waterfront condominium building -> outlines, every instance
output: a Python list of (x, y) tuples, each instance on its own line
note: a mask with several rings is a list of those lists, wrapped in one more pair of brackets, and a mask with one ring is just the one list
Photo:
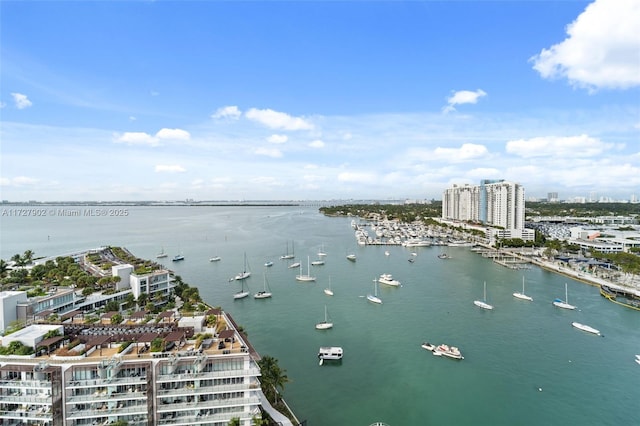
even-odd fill
[(477, 222), (495, 227), (504, 229), (509, 236), (521, 235), (520, 231), (525, 230), (525, 192), (523, 187), (519, 184), (502, 180), (482, 180), (480, 185), (454, 185), (443, 192), (442, 218), (450, 220)]
[[(261, 394), (259, 378), (260, 371), (256, 361), (257, 355), (224, 312), (218, 312), (217, 330), (198, 346), (194, 344), (197, 340), (190, 329), (179, 327), (174, 323), (150, 323), (138, 325), (108, 325), (64, 324), (64, 334), (38, 341), (34, 346), (38, 349), (35, 356), (0, 356), (0, 425), (40, 425), (61, 426), (123, 424), (140, 426), (165, 425), (189, 425), (227, 426), (234, 417), (244, 426), (254, 424), (254, 418), (260, 418)], [(153, 352), (152, 340), (162, 340), (162, 351)], [(46, 332), (35, 324), (31, 334)]]

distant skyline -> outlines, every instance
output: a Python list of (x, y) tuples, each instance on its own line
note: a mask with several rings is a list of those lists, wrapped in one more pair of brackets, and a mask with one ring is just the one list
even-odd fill
[(181, 2), (160, 0), (120, 2), (0, 2), (0, 199), (12, 201), (267, 200), (371, 199), (441, 199), (444, 190), (454, 184), (478, 184), (481, 179), (501, 179), (521, 183), (528, 198), (543, 198), (555, 191), (562, 200), (593, 195), (624, 201), (640, 195), (640, 25), (640, 2), (635, 0), (555, 1), (413, 1)]

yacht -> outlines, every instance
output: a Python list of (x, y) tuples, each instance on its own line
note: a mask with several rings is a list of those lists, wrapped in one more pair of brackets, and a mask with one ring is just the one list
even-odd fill
[(517, 292), (513, 293), (513, 296), (517, 298), (522, 300), (533, 301), (533, 299), (532, 297), (525, 294), (524, 287), (525, 287), (524, 280), (524, 276), (523, 278), (522, 289), (522, 293)]
[(369, 294), (366, 296), (367, 300), (373, 303), (380, 304), (382, 304), (382, 300), (378, 297), (377, 292), (377, 280), (373, 279), (374, 285), (374, 294)]
[(324, 321), (318, 322), (315, 326), (316, 329), (320, 330), (324, 330), (329, 329), (333, 327), (333, 323), (329, 321), (328, 320), (327, 308), (325, 304), (325, 312)]
[(336, 361), (340, 361), (343, 357), (343, 351), (342, 347), (320, 347), (318, 352), (319, 364), (322, 365), (325, 360)]
[(460, 351), (457, 347), (453, 346), (449, 346), (445, 344), (441, 344), (436, 347), (433, 351), (434, 355), (439, 356), (445, 356), (454, 359), (464, 359)]
[(484, 282), (484, 296), (483, 300), (475, 300), (474, 303), (477, 306), (483, 309), (489, 310), (493, 310), (493, 306), (487, 303), (486, 300), (486, 282)]
[(565, 299), (564, 301), (560, 299), (556, 299), (552, 302), (554, 306), (565, 309), (574, 310), (576, 307), (568, 303), (568, 294), (567, 285), (565, 282)]
[(316, 277), (310, 275), (309, 257), (308, 260), (308, 265), (307, 272), (309, 272), (305, 275), (302, 270), (302, 266), (300, 266), (300, 274), (295, 277), (297, 281), (306, 282), (316, 281)]
[(572, 322), (572, 326), (581, 330), (587, 332), (600, 336), (600, 331), (594, 328), (587, 325), (576, 322)]
[(401, 284), (400, 282), (392, 277), (392, 274), (390, 274), (384, 273), (386, 274), (381, 274), (378, 280), (379, 283), (391, 286), (400, 286)]

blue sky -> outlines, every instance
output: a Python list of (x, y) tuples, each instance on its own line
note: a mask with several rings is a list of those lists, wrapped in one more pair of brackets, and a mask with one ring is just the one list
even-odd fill
[(580, 197), (640, 198), (640, 31), (640, 2), (633, 0), (547, 1), (157, 1), (1, 1), (0, 10), (1, 200), (117, 200), (363, 199), (376, 198), (441, 199), (442, 192), (453, 184), (478, 183), (480, 179), (503, 179), (523, 184), (528, 197), (546, 197), (548, 192), (558, 192), (561, 199)]

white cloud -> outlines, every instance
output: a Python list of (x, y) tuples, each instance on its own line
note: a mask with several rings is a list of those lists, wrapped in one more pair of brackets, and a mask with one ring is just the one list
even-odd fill
[(480, 89), (474, 91), (463, 90), (454, 92), (447, 100), (448, 105), (443, 108), (444, 113), (455, 111), (455, 105), (466, 104), (476, 104), (478, 101), (478, 99), (487, 95), (487, 93)]
[(190, 132), (180, 129), (175, 129), (163, 128), (156, 133), (156, 138), (160, 139), (183, 140), (190, 140)]
[(640, 0), (597, 0), (592, 3), (578, 16), (576, 20), (567, 26), (567, 39), (546, 49), (530, 59), (534, 64), (533, 68), (544, 78), (566, 78), (572, 85), (592, 90), (604, 88), (624, 89), (640, 85)]
[(267, 139), (269, 143), (280, 144), (285, 143), (289, 140), (287, 135), (273, 134)]
[(270, 128), (286, 130), (308, 130), (313, 129), (313, 125), (304, 119), (299, 117), (293, 117), (285, 113), (267, 109), (259, 110), (261, 109), (251, 108), (245, 114), (246, 118), (256, 121)]
[(612, 149), (615, 145), (602, 142), (596, 138), (585, 135), (560, 137), (552, 136), (531, 138), (508, 141), (505, 146), (506, 152), (517, 156), (526, 158), (537, 157), (564, 157), (568, 158), (587, 157), (596, 157)]
[(157, 146), (159, 143), (158, 139), (144, 132), (126, 132), (122, 134), (114, 134), (114, 142), (119, 143), (125, 143), (131, 145), (140, 145)]
[(14, 187), (25, 186), (35, 185), (39, 183), (39, 180), (37, 179), (24, 176), (18, 176), (13, 178), (0, 178), (0, 186), (10, 186)]
[(314, 140), (308, 144), (309, 147), (314, 148), (322, 148), (326, 145), (325, 144), (322, 140)]
[(218, 108), (214, 114), (212, 114), (211, 118), (218, 119), (222, 119), (226, 118), (233, 119), (239, 119), (242, 113), (237, 106), (227, 106)]
[(262, 148), (258, 148), (253, 152), (257, 155), (261, 155), (270, 157), (274, 158), (278, 158), (282, 157), (282, 153), (279, 149), (273, 148), (266, 148), (260, 147)]
[(155, 168), (155, 172), (162, 173), (181, 173), (186, 171), (186, 169), (180, 165), (156, 165)]
[(485, 145), (466, 143), (459, 148), (448, 148), (438, 147), (434, 149), (431, 158), (433, 160), (453, 162), (452, 163), (477, 159), (487, 156), (489, 152)]
[(15, 105), (18, 109), (24, 109), (32, 106), (32, 102), (28, 99), (27, 95), (26, 95), (19, 93), (10, 93), (13, 98)]
[(370, 173), (360, 172), (343, 172), (338, 175), (338, 180), (342, 182), (357, 183), (365, 183), (369, 184), (375, 182), (376, 178), (374, 174)]

